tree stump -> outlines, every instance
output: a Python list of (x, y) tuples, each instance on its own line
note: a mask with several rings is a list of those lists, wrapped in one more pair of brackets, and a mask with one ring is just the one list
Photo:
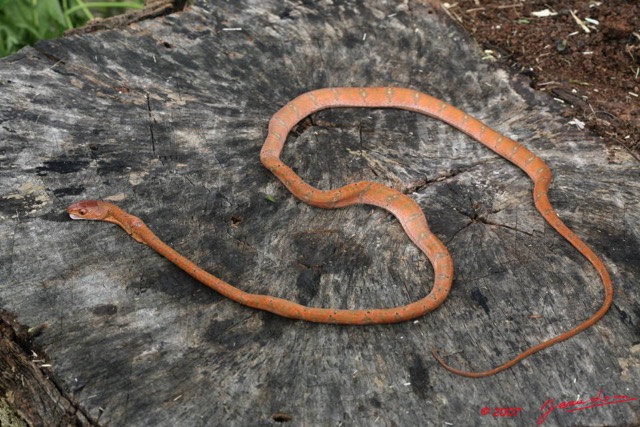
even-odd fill
[[(609, 146), (567, 122), (553, 98), (531, 91), (524, 76), (505, 73), (485, 61), (479, 48), (450, 22), (437, 5), (423, 2), (200, 1), (182, 12), (113, 29), (47, 41), (0, 61), (0, 171), (3, 185), (0, 190), (0, 308), (37, 333), (24, 340), (29, 364), (44, 375), (32, 375), (32, 381), (51, 381), (59, 396), (42, 392), (39, 399), (69, 402), (41, 405), (39, 418), (29, 417), (28, 398), (12, 400), (25, 420), (40, 425), (74, 424), (109, 425), (494, 425), (494, 407), (522, 408), (510, 425), (531, 425), (543, 414), (545, 401), (572, 401), (607, 395), (640, 396), (640, 290), (640, 211), (637, 162), (620, 147)], [(231, 302), (198, 283), (112, 224), (70, 221), (64, 209), (79, 199), (111, 200), (143, 220), (160, 238), (213, 274), (248, 292), (273, 295), (316, 307), (359, 308), (400, 306), (426, 295), (434, 278), (432, 268), (389, 213), (366, 205), (324, 211), (299, 202), (258, 160), (270, 116), (294, 97), (311, 89), (340, 86), (393, 86), (413, 88), (449, 102), (519, 142), (545, 160), (555, 175), (549, 198), (563, 220), (603, 258), (615, 282), (615, 302), (608, 314), (594, 327), (495, 376), (482, 379), (463, 378), (446, 372), (430, 355), (434, 347), (456, 368), (478, 371), (494, 368), (531, 346), (563, 332), (589, 317), (603, 302), (602, 284), (592, 266), (546, 223), (533, 206), (531, 182), (521, 170), (448, 125), (414, 113), (388, 109), (334, 109), (312, 115), (290, 136), (282, 159), (307, 181), (325, 190), (360, 180), (378, 181), (410, 195), (421, 205), (435, 234), (449, 247), (457, 271), (451, 294), (437, 311), (403, 324), (357, 327), (315, 324), (285, 319)], [(637, 425), (640, 400), (574, 412), (557, 409), (548, 414), (548, 425)], [(4, 402), (19, 385), (5, 362), (0, 385)]]

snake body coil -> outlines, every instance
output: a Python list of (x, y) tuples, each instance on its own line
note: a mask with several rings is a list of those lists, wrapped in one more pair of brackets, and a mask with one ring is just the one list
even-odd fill
[(313, 113), (324, 109), (340, 107), (391, 108), (408, 110), (439, 119), (467, 134), (522, 169), (534, 182), (533, 197), (536, 208), (548, 223), (583, 255), (597, 270), (603, 282), (605, 298), (601, 308), (587, 320), (566, 332), (530, 348), (511, 360), (494, 369), (478, 373), (462, 371), (448, 366), (434, 349), (433, 355), (442, 366), (453, 373), (469, 377), (482, 377), (492, 375), (509, 368), (530, 355), (571, 337), (595, 324), (606, 313), (612, 302), (613, 288), (608, 272), (599, 257), (559, 219), (546, 196), (553, 176), (545, 163), (522, 145), (497, 132), (476, 119), (446, 103), (423, 93), (408, 89), (383, 87), (379, 88), (335, 88), (315, 90), (299, 96), (279, 110), (270, 120), (268, 133), (260, 154), (261, 163), (279, 178), (291, 193), (306, 203), (320, 208), (331, 209), (358, 204), (370, 204), (386, 209), (398, 219), (408, 236), (429, 259), (434, 269), (434, 285), (426, 297), (406, 305), (392, 308), (351, 310), (307, 307), (285, 299), (244, 292), (208, 273), (164, 243), (148, 229), (140, 219), (125, 212), (113, 204), (92, 200), (82, 201), (69, 206), (68, 211), (72, 219), (90, 219), (106, 221), (118, 224), (134, 238), (157, 251), (197, 280), (227, 297), (243, 305), (268, 311), (285, 317), (313, 322), (356, 325), (392, 323), (411, 320), (435, 309), (444, 302), (450, 290), (454, 274), (452, 260), (445, 246), (429, 229), (425, 216), (417, 203), (407, 196), (382, 184), (364, 181), (354, 183), (332, 190), (320, 190), (308, 184), (279, 159), (288, 133), (299, 121)]

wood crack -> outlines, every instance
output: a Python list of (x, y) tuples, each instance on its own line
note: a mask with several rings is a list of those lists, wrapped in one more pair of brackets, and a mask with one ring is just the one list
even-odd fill
[[(430, 179), (426, 177), (422, 179), (414, 181), (408, 184), (401, 187), (401, 192), (404, 194), (411, 194), (420, 192), (432, 184), (435, 183), (444, 181), (466, 172), (472, 169), (470, 168), (454, 168), (440, 175), (436, 178)], [(372, 170), (377, 177), (378, 175), (372, 168)]]
[(153, 123), (154, 121), (152, 115), (152, 110), (150, 98), (149, 93), (145, 93), (149, 118), (149, 129), (151, 141), (152, 148), (152, 152), (155, 154), (156, 153), (155, 144), (155, 139), (153, 129)]

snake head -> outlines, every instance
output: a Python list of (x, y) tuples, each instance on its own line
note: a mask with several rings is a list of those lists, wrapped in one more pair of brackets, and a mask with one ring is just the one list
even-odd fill
[(92, 220), (110, 222), (118, 225), (136, 240), (146, 244), (140, 233), (140, 228), (147, 228), (140, 219), (127, 213), (112, 203), (94, 200), (82, 200), (71, 205), (66, 209), (70, 217), (75, 220)]
[(67, 212), (72, 219), (77, 220), (77, 219), (84, 220), (101, 220), (103, 221), (108, 220), (109, 214), (110, 216), (109, 204), (107, 203), (95, 200), (84, 200), (71, 205), (67, 208)]

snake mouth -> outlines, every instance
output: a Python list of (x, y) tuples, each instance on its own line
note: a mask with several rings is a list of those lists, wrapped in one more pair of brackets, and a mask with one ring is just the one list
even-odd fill
[(77, 220), (84, 219), (83, 217), (76, 215), (72, 213), (69, 213), (70, 218), (74, 220)]

